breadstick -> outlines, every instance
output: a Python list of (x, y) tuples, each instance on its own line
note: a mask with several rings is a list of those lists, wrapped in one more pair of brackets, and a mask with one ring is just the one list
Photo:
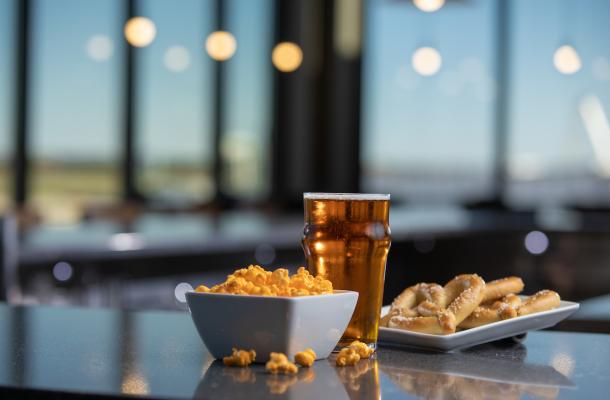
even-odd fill
[(407, 288), (398, 296), (395, 298), (390, 307), (390, 310), (394, 310), (396, 311), (406, 309), (410, 309), (415, 306), (416, 302), (416, 294), (419, 284)]
[(560, 297), (556, 292), (548, 290), (543, 290), (529, 297), (522, 301), (519, 297), (513, 294), (505, 296), (501, 301), (497, 301), (491, 304), (479, 306), (475, 311), (459, 325), (460, 328), (467, 329), (484, 325), (519, 316), (531, 314), (552, 309), (558, 307), (560, 303)]
[(486, 285), (485, 296), (483, 300), (483, 303), (499, 299), (509, 294), (514, 294), (519, 293), (524, 289), (524, 284), (521, 278), (513, 276), (487, 282)]
[(509, 294), (498, 301), (477, 307), (459, 326), (460, 328), (467, 329), (476, 327), (499, 321), (516, 317), (518, 314), (517, 309), (521, 303), (521, 299), (517, 295)]
[[(504, 306), (505, 304), (515, 309), (521, 306), (522, 302), (521, 298), (515, 294), (509, 294), (505, 296), (502, 299), (491, 304), (490, 307), (494, 309), (498, 309)], [(483, 306), (485, 305), (484, 303)]]
[(522, 304), (518, 309), (518, 315), (521, 316), (548, 310), (555, 308), (559, 306), (561, 301), (560, 296), (556, 292), (549, 290), (543, 290), (525, 299)]
[(404, 317), (399, 315), (393, 317), (389, 320), (388, 327), (403, 329), (416, 332), (441, 335), (446, 333), (437, 317)]

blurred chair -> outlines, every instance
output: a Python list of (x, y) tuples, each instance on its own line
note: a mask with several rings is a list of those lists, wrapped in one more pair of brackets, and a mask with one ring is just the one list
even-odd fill
[(0, 301), (13, 302), (19, 302), (21, 295), (17, 275), (18, 253), (18, 244), (17, 221), (13, 215), (8, 214), (0, 218)]

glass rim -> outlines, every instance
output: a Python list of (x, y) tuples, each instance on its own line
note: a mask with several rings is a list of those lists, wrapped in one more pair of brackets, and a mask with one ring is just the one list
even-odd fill
[(390, 200), (390, 194), (357, 193), (336, 193), (314, 192), (303, 192), (303, 199), (320, 200), (345, 200), (368, 201), (373, 201)]

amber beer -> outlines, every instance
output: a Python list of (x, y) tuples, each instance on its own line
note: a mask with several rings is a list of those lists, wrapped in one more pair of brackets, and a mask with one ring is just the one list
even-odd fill
[(321, 275), (332, 282), (335, 289), (353, 290), (359, 292), (359, 298), (352, 318), (339, 344), (344, 345), (357, 338), (375, 348), (378, 334), (378, 324), (382, 302), (386, 260), (390, 246), (389, 209), (390, 195), (372, 194), (348, 194), (304, 193), (304, 204), (305, 224), (302, 244), (310, 273)]

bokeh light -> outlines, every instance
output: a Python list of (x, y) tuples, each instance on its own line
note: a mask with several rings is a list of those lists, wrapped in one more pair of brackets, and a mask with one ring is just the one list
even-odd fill
[(237, 43), (235, 37), (231, 33), (224, 31), (214, 31), (207, 37), (205, 45), (208, 55), (213, 59), (217, 61), (225, 61), (231, 58), (234, 54), (237, 48)]
[(433, 12), (437, 11), (444, 6), (445, 2), (445, 0), (413, 0), (413, 4), (419, 9), (422, 11), (427, 12)]
[(440, 69), (442, 65), (442, 58), (439, 52), (435, 49), (431, 47), (421, 47), (416, 50), (413, 54), (412, 59), (412, 66), (415, 71), (419, 74), (423, 76), (432, 76), (436, 74)]
[(297, 44), (290, 42), (281, 42), (274, 47), (272, 54), (272, 61), (274, 66), (281, 72), (293, 72), (301, 66), (303, 59), (303, 53), (301, 49)]
[(61, 261), (57, 263), (53, 266), (52, 273), (56, 280), (63, 282), (68, 281), (73, 275), (73, 269), (72, 265), (66, 262)]
[(156, 36), (156, 26), (150, 19), (143, 17), (134, 17), (129, 19), (125, 25), (124, 31), (125, 37), (129, 44), (135, 47), (145, 47), (152, 43)]
[(104, 35), (95, 35), (90, 38), (87, 42), (86, 47), (86, 51), (88, 55), (91, 59), (95, 61), (102, 62), (108, 60), (112, 56), (113, 50), (113, 44), (111, 40), (108, 36)]
[(549, 240), (546, 234), (542, 232), (538, 231), (532, 231), (527, 234), (525, 238), (524, 243), (526, 250), (532, 254), (538, 255), (544, 253), (548, 248), (549, 244)]
[(165, 51), (164, 58), (164, 63), (167, 68), (171, 71), (176, 72), (181, 72), (189, 68), (190, 64), (190, 53), (185, 47), (181, 46), (171, 46)]
[(576, 50), (572, 46), (568, 45), (563, 45), (556, 50), (554, 54), (553, 60), (555, 67), (560, 73), (565, 74), (573, 74), (579, 71), (582, 66), (580, 57)]
[(192, 291), (193, 291), (193, 287), (188, 283), (184, 282), (182, 282), (175, 286), (174, 295), (177, 301), (184, 303), (186, 302), (186, 293)]
[(262, 265), (269, 265), (274, 261), (276, 257), (276, 253), (275, 248), (271, 245), (266, 243), (262, 243), (255, 248), (255, 258), (258, 263)]

